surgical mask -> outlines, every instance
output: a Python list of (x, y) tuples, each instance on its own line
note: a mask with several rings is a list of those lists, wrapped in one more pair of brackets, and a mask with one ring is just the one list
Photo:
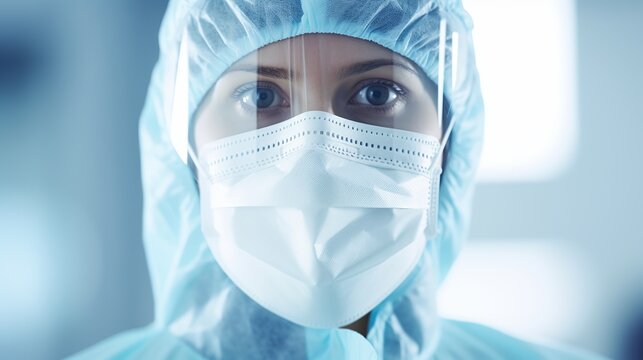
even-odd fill
[(429, 135), (359, 123), (324, 112), (304, 112), (278, 124), (210, 142), (199, 153), (205, 176), (201, 180), (203, 229), (215, 258), (233, 282), (256, 302), (276, 314), (298, 324), (310, 327), (330, 328), (344, 326), (364, 316), (394, 290), (413, 269), (436, 226), (440, 167), (436, 166), (441, 148), (439, 140)]

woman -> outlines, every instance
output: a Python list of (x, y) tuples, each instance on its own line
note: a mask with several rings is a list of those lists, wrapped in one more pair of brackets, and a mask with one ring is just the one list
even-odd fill
[(576, 355), (528, 344), (483, 326), (439, 319), (434, 298), (466, 235), (474, 175), (482, 143), (483, 110), (471, 39), (471, 22), (459, 1), (238, 1), (171, 1), (161, 32), (161, 51), (140, 125), (145, 191), (145, 239), (156, 303), (154, 323), (145, 329), (118, 336), (80, 355), (90, 358), (114, 358), (357, 359), (582, 358)]

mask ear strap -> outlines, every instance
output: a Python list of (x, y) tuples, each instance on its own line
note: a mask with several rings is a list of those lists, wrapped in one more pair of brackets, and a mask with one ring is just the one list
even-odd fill
[[(444, 94), (446, 51), (446, 43), (447, 23), (445, 19), (441, 19), (440, 24), (439, 57), (438, 60), (438, 93), (437, 106), (439, 126), (442, 128), (444, 119)], [(451, 95), (454, 96), (457, 82), (458, 66), (459, 33), (455, 32), (452, 35), (452, 67), (452, 88)], [(457, 119), (457, 117), (451, 119), (447, 128), (442, 137), (439, 150), (437, 155), (443, 154), (443, 152), (449, 139)], [(430, 172), (434, 169), (438, 161), (439, 156), (436, 156), (431, 165)]]
[(199, 180), (199, 174), (209, 183), (213, 183), (209, 175), (205, 170), (205, 169), (202, 165), (200, 160), (196, 155), (192, 148), (192, 146), (188, 146), (188, 152), (189, 156), (192, 160), (192, 162), (196, 168), (196, 174), (194, 174), (195, 179), (198, 184)]

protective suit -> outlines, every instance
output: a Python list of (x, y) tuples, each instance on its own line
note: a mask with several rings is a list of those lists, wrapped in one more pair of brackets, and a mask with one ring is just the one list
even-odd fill
[[(140, 125), (140, 135), (144, 192), (144, 238), (155, 300), (155, 321), (147, 327), (118, 335), (80, 354), (76, 358), (279, 359), (540, 359), (544, 358), (561, 359), (586, 358), (575, 353), (549, 349), (529, 344), (483, 326), (440, 319), (436, 311), (436, 292), (462, 246), (468, 227), (474, 176), (481, 150), (483, 127), (483, 107), (473, 53), (470, 19), (458, 0), (394, 1), (293, 1), (171, 0), (160, 34), (161, 56), (155, 68)], [(199, 192), (191, 171), (177, 152), (170, 130), (174, 110), (181, 46), (189, 36), (191, 47), (187, 60), (199, 70), (190, 74), (188, 112), (193, 114), (213, 82), (236, 61), (249, 53), (274, 42), (309, 33), (339, 34), (374, 42), (413, 61), (431, 78), (435, 78), (439, 64), (428, 54), (438, 47), (434, 33), (426, 29), (439, 27), (443, 18), (458, 30), (463, 51), (457, 100), (447, 88), (444, 95), (451, 98), (452, 110), (459, 120), (453, 124), (440, 181), (437, 224), (430, 240), (426, 242), (416, 265), (402, 283), (370, 312), (367, 338), (347, 329), (305, 327), (286, 320), (256, 303), (233, 283), (213, 256), (202, 230)]]

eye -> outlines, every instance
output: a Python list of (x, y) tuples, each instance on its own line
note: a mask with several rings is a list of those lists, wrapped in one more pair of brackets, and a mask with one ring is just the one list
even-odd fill
[(284, 98), (275, 90), (270, 87), (259, 85), (250, 88), (242, 89), (241, 88), (239, 96), (242, 103), (249, 108), (264, 109), (272, 108), (274, 107), (283, 105), (285, 102)]
[(376, 83), (367, 85), (360, 89), (358, 93), (349, 101), (354, 104), (376, 106), (381, 106), (393, 104), (398, 99), (399, 89), (392, 85), (379, 83)]

